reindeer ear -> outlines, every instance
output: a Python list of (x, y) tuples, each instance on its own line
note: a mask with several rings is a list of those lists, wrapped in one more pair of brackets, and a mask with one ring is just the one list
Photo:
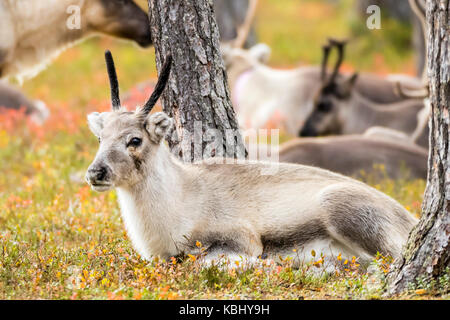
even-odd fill
[(162, 112), (159, 112), (149, 115), (145, 123), (145, 129), (149, 132), (150, 140), (158, 145), (168, 132), (171, 127), (172, 127), (173, 121), (166, 113)]
[(353, 73), (353, 74), (342, 82), (342, 84), (339, 89), (339, 95), (343, 97), (349, 97), (355, 85), (359, 75), (358, 73)]
[(100, 113), (96, 112), (93, 112), (87, 116), (88, 124), (89, 127), (95, 136), (99, 137), (100, 135), (100, 133), (103, 128), (103, 119)]
[(259, 44), (253, 46), (249, 51), (251, 56), (260, 62), (264, 64), (266, 64), (269, 60), (271, 54), (271, 50), (269, 46), (268, 45), (263, 43), (259, 43)]

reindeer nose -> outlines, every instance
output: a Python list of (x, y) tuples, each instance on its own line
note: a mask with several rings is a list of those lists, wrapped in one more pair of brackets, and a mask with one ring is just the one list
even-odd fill
[(91, 184), (98, 184), (105, 181), (108, 171), (106, 167), (105, 166), (101, 166), (99, 167), (93, 167), (89, 168), (86, 177), (87, 182)]
[(106, 174), (106, 168), (102, 167), (97, 171), (96, 178), (96, 180), (101, 181), (105, 178)]

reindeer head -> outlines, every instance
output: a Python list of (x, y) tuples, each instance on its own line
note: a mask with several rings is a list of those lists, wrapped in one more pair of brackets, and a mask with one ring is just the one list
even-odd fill
[(149, 47), (152, 43), (151, 32), (147, 13), (143, 10), (132, 0), (91, 0), (86, 2), (85, 14), (89, 28), (97, 32), (121, 38), (133, 40), (143, 47)]
[(146, 163), (153, 160), (161, 142), (173, 122), (166, 114), (161, 112), (149, 116), (149, 114), (164, 89), (169, 77), (171, 65), (171, 56), (167, 57), (163, 67), (157, 84), (153, 93), (145, 105), (133, 112), (129, 112), (121, 108), (118, 83), (113, 60), (111, 53), (107, 51), (105, 56), (107, 64), (111, 87), (112, 112), (95, 113), (88, 114), (88, 123), (91, 130), (98, 139), (100, 144), (99, 149), (93, 163), (89, 166), (86, 176), (86, 180), (95, 191), (105, 191), (117, 187), (134, 185), (144, 177), (147, 169)]
[[(322, 74), (322, 85), (315, 95), (313, 108), (300, 132), (300, 136), (315, 136), (340, 133), (344, 107), (348, 102), (358, 75), (357, 73), (347, 77), (339, 75), (339, 69), (343, 60), (345, 42), (330, 39), (329, 43), (323, 47)], [(338, 59), (331, 75), (327, 80), (327, 75), (326, 68), (330, 51), (335, 46), (338, 51)]]

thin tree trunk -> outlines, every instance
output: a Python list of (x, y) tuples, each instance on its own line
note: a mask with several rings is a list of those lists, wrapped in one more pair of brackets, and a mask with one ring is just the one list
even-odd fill
[[(173, 60), (172, 69), (169, 82), (162, 99), (163, 110), (175, 119), (176, 133), (166, 138), (173, 153), (177, 155), (185, 161), (191, 161), (216, 156), (224, 156), (234, 158), (245, 158), (245, 150), (231, 102), (226, 73), (220, 50), (219, 33), (214, 14), (212, 0), (149, 0), (149, 13), (158, 69), (160, 69), (165, 58), (171, 53)], [(213, 147), (206, 141), (211, 134), (220, 141)], [(194, 135), (197, 143), (200, 136), (206, 139), (200, 145), (192, 143)]]
[(423, 203), (421, 220), (411, 233), (402, 258), (394, 266), (393, 270), (389, 276), (389, 294), (399, 293), (407, 289), (409, 284), (414, 284), (419, 277), (426, 281), (438, 278), (446, 273), (450, 265), (450, 169), (450, 157), (449, 153), (450, 133), (449, 129), (450, 121), (449, 113), (450, 93), (450, 23), (449, 0), (427, 0), (428, 56), (428, 76), (430, 80), (430, 97), (432, 109), (430, 124), (430, 148), (428, 180)]

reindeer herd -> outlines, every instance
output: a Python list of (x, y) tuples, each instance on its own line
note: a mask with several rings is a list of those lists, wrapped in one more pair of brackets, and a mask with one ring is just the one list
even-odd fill
[[(261, 43), (247, 49), (242, 48), (243, 41), (254, 16), (255, 5), (251, 5), (247, 17), (235, 43), (228, 43), (222, 46), (223, 57), (226, 68), (233, 101), (239, 123), (243, 129), (254, 129), (265, 128), (269, 120), (292, 136), (307, 137), (329, 136), (325, 138), (294, 139), (279, 148), (279, 161), (289, 162), (316, 166), (347, 175), (355, 176), (362, 172), (371, 172), (375, 164), (382, 164), (391, 178), (398, 178), (408, 170), (411, 178), (427, 178), (428, 130), (429, 108), (425, 80), (408, 75), (394, 74), (384, 77), (369, 73), (342, 74), (339, 70), (344, 59), (345, 42), (332, 39), (323, 47), (323, 57), (321, 66), (305, 66), (290, 70), (277, 70), (266, 65), (271, 53), (270, 47)], [(418, 0), (411, 0), (410, 4), (424, 25), (424, 4)], [(336, 50), (339, 55), (331, 73), (327, 67), (331, 50)]]
[[(96, 157), (86, 173), (86, 180), (96, 192), (116, 189), (124, 223), (135, 249), (146, 259), (158, 256), (165, 258), (202, 253), (202, 261), (210, 265), (224, 256), (233, 259), (245, 258), (250, 261), (291, 257), (296, 265), (312, 259), (311, 250), (325, 254), (330, 267), (334, 267), (338, 254), (344, 258), (358, 257), (366, 267), (377, 252), (397, 258), (417, 220), (392, 198), (352, 178), (363, 171), (369, 172), (379, 163), (391, 178), (400, 178), (405, 168), (411, 178), (426, 178), (427, 172), (429, 106), (425, 80), (406, 75), (392, 75), (384, 77), (368, 73), (345, 74), (340, 71), (345, 55), (346, 42), (331, 38), (323, 47), (323, 57), (321, 66), (305, 66), (290, 70), (277, 70), (267, 65), (271, 51), (270, 47), (261, 43), (247, 49), (243, 47), (256, 13), (257, 0), (250, 0), (246, 19), (238, 29), (236, 40), (220, 45), (237, 118), (242, 129), (264, 129), (270, 120), (295, 138), (279, 147), (279, 170), (274, 175), (261, 175), (261, 170), (268, 164), (262, 161), (250, 161), (244, 164), (221, 165), (209, 159), (196, 163), (183, 163), (172, 155), (163, 141), (173, 122), (164, 112), (149, 114), (167, 84), (173, 62), (170, 56), (166, 58), (153, 94), (144, 106), (130, 112), (121, 107), (118, 82), (111, 52), (106, 53), (113, 109), (109, 112), (93, 113), (88, 116), (89, 127), (100, 143)], [(0, 77), (32, 77), (66, 47), (98, 33), (131, 40), (145, 48), (152, 44), (147, 14), (131, 0), (77, 0), (33, 1), (33, 10), (23, 11), (26, 0), (0, 0)], [(26, 113), (43, 123), (49, 114), (43, 103), (30, 100), (11, 86), (0, 83), (0, 105), (10, 108), (25, 107)], [(73, 4), (81, 6), (83, 26), (77, 31), (59, 27), (67, 16), (65, 8)], [(421, 0), (409, 0), (415, 12), (423, 15)], [(328, 68), (329, 55), (334, 49), (338, 55), (333, 68)], [(48, 20), (37, 17), (42, 10), (52, 10), (52, 19)]]

